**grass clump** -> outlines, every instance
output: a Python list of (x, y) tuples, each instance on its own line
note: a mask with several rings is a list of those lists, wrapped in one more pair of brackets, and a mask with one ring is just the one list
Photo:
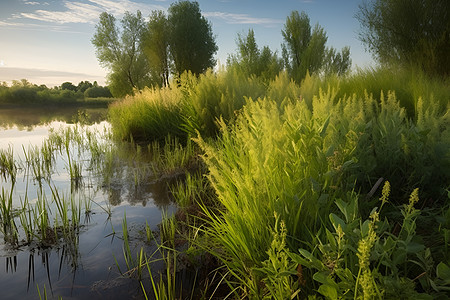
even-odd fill
[(116, 137), (123, 140), (128, 140), (132, 139), (137, 142), (148, 141), (157, 141), (162, 144), (168, 135), (178, 138), (182, 140), (186, 140), (186, 134), (181, 128), (182, 121), (181, 108), (181, 94), (179, 90), (175, 88), (151, 89), (147, 88), (133, 96), (129, 96), (122, 100), (111, 105), (109, 111), (109, 117), (110, 121), (113, 125), (113, 132)]

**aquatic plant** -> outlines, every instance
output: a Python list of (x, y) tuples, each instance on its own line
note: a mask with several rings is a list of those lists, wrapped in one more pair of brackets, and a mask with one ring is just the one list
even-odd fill
[(0, 226), (1, 224), (0, 230), (3, 235), (4, 240), (9, 243), (13, 245), (17, 245), (18, 241), (18, 233), (16, 225), (14, 220), (17, 213), (12, 206), (13, 200), (12, 192), (13, 194), (13, 188), (9, 192), (2, 187), (2, 191), (0, 197)]
[(5, 181), (9, 179), (10, 179), (12, 184), (15, 182), (17, 174), (17, 166), (14, 157), (13, 149), (11, 145), (9, 145), (7, 150), (1, 149), (0, 150), (0, 173), (3, 178)]

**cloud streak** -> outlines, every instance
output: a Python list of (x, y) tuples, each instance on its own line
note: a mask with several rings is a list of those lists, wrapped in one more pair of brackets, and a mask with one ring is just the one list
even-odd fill
[[(129, 0), (114, 1), (108, 0), (89, 0), (85, 3), (78, 1), (64, 1), (64, 10), (57, 11), (49, 9), (41, 9), (27, 13), (21, 13), (13, 16), (14, 19), (25, 19), (62, 25), (63, 24), (75, 23), (82, 24), (94, 24), (96, 23), (101, 12), (105, 11), (116, 16), (121, 15), (133, 8), (134, 11), (139, 10), (145, 15), (150, 13), (153, 10), (164, 10), (165, 8), (159, 5), (155, 5), (133, 2)], [(0, 21), (0, 26), (7, 24), (9, 22), (4, 21)]]
[(229, 24), (248, 24), (259, 25), (272, 26), (284, 23), (282, 20), (269, 18), (261, 18), (253, 17), (247, 14), (238, 14), (222, 12), (206, 12), (202, 14), (206, 17), (222, 19)]

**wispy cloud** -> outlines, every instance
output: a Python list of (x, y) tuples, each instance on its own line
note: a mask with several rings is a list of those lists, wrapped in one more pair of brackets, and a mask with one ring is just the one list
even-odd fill
[[(145, 15), (150, 14), (151, 11), (157, 9), (162, 10), (166, 9), (159, 5), (154, 5), (134, 2), (129, 0), (114, 1), (110, 0), (89, 0), (85, 3), (78, 1), (64, 1), (64, 10), (39, 9), (32, 12), (20, 13), (12, 16), (13, 19), (23, 19), (39, 21), (48, 23), (59, 24), (77, 23), (92, 24), (96, 23), (101, 12), (106, 11), (114, 15), (118, 16), (132, 9), (133, 11), (140, 10)], [(7, 25), (11, 26), (13, 23), (5, 21), (0, 21), (0, 26)], [(25, 4), (42, 4), (37, 2), (26, 1)]]
[(83, 34), (87, 34), (84, 32), (82, 32), (74, 30), (68, 26), (64, 25), (54, 24), (39, 24), (19, 22), (11, 21), (12, 20), (2, 21), (0, 19), (0, 28), (3, 27), (8, 28), (21, 29), (29, 31), (31, 30), (34, 31), (44, 31), (49, 32), (47, 31), (57, 32), (72, 33)]
[(227, 23), (232, 24), (251, 24), (271, 26), (283, 23), (283, 20), (276, 19), (270, 18), (263, 18), (253, 17), (247, 14), (238, 14), (222, 12), (204, 12), (203, 15), (210, 18), (218, 18), (223, 20)]

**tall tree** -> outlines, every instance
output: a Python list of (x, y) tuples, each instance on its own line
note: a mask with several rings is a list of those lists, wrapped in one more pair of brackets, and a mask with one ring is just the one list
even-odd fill
[(362, 26), (358, 38), (365, 44), (367, 48), (381, 64), (394, 64), (418, 66), (430, 74), (450, 75), (450, 0), (372, 0), (363, 2), (359, 7), (359, 11), (356, 16)]
[(253, 75), (261, 77), (266, 80), (274, 79), (283, 68), (283, 64), (282, 60), (278, 58), (276, 52), (272, 52), (268, 46), (264, 46), (261, 51), (258, 47), (253, 29), (250, 29), (246, 36), (239, 34), (236, 42), (237, 44), (237, 55), (229, 55), (227, 62), (228, 66), (237, 68), (242, 72), (249, 76)]
[(168, 26), (168, 21), (166, 16), (163, 11), (153, 11), (149, 18), (146, 31), (142, 42), (143, 44), (143, 48), (149, 62), (150, 72), (154, 73), (154, 77), (158, 79), (158, 84), (161, 86), (169, 86), (170, 67), (169, 46), (169, 38), (170, 34)]
[(174, 64), (175, 73), (179, 75), (188, 69), (195, 74), (203, 73), (207, 69), (215, 65), (215, 60), (213, 56), (217, 51), (218, 48), (215, 41), (215, 37), (213, 36), (211, 24), (201, 14), (198, 2), (182, 1), (172, 3), (168, 10), (168, 20), (170, 31), (170, 49)]
[[(335, 52), (331, 52), (326, 48), (327, 36), (323, 28), (318, 24), (311, 30), (310, 20), (308, 16), (305, 12), (300, 13), (294, 10), (287, 18), (282, 34), (284, 39), (282, 46), (283, 57), (286, 68), (292, 78), (298, 81), (302, 80), (308, 71), (311, 73), (317, 73), (322, 71), (325, 63), (326, 54), (331, 55), (331, 61), (339, 61)], [(349, 57), (345, 56), (346, 60), (340, 66), (346, 70), (350, 67), (350, 62)]]
[(150, 84), (147, 59), (143, 52), (140, 44), (141, 38), (145, 29), (145, 22), (140, 11), (137, 11), (136, 15), (126, 12), (121, 22), (121, 29), (117, 28), (116, 21), (114, 16), (105, 12), (101, 13), (99, 22), (96, 26), (96, 32), (93, 37), (92, 42), (96, 48), (97, 57), (102, 66), (109, 69), (108, 80), (111, 91), (115, 97), (120, 97), (132, 93), (134, 89), (141, 89), (145, 86)]

